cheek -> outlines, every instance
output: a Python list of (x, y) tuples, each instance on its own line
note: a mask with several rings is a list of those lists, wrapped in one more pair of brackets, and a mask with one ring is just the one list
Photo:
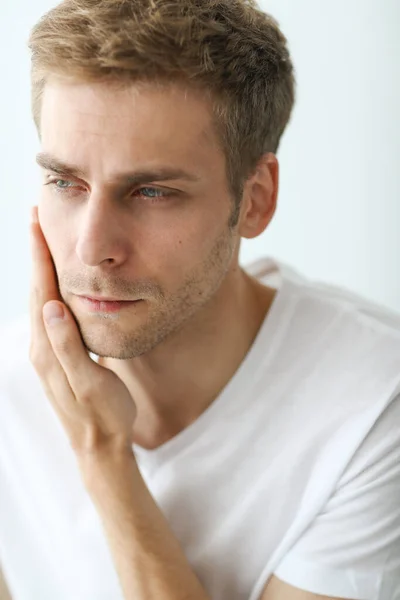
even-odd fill
[(194, 211), (198, 214), (177, 221), (168, 228), (161, 228), (147, 239), (141, 238), (148, 251), (148, 260), (161, 277), (165, 275), (168, 280), (175, 279), (179, 280), (206, 261), (215, 245), (216, 241), (227, 228), (225, 216), (213, 214), (209, 216), (206, 212)]

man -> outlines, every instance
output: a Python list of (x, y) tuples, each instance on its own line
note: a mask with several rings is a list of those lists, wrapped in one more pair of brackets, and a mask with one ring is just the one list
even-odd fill
[(285, 40), (276, 23), (248, 0), (141, 0), (67, 0), (45, 15), (31, 34), (33, 111), (42, 147), (37, 159), (43, 174), (43, 187), (31, 228), (33, 267), (30, 317), (3, 330), (0, 391), (0, 560), (11, 596), (16, 600), (186, 600), (305, 600), (343, 598), (350, 600), (392, 600), (400, 598), (400, 318), (344, 291), (308, 281), (288, 266), (268, 258), (244, 269), (238, 265), (241, 238), (255, 238), (265, 230), (275, 213), (278, 189), (277, 149), (294, 103), (294, 75)]

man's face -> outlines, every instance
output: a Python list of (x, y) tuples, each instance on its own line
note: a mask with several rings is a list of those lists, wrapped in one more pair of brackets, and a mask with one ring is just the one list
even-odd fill
[[(41, 121), (42, 152), (66, 164), (75, 166), (80, 173), (55, 172), (53, 168), (43, 168), (43, 184), (39, 207), (40, 222), (54, 261), (62, 298), (76, 317), (86, 348), (99, 356), (123, 359), (130, 359), (148, 352), (177, 330), (215, 296), (228, 272), (236, 266), (238, 239), (228, 227), (232, 206), (226, 178), (225, 159), (213, 132), (207, 101), (194, 92), (186, 93), (178, 86), (168, 88), (131, 86), (123, 89), (107, 84), (67, 84), (53, 81), (46, 86), (43, 99)], [(92, 312), (78, 295), (143, 301), (125, 306), (118, 313)], [(176, 172), (171, 179), (156, 180), (154, 175), (147, 175), (139, 183), (127, 177), (143, 171), (157, 172), (165, 169), (185, 171), (187, 178)]]

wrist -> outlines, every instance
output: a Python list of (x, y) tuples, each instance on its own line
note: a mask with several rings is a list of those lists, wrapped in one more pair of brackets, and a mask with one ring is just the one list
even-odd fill
[(132, 448), (125, 448), (117, 450), (108, 449), (96, 450), (89, 453), (79, 454), (77, 458), (79, 469), (87, 490), (92, 494), (102, 494), (106, 486), (107, 490), (126, 485), (137, 468), (136, 458)]

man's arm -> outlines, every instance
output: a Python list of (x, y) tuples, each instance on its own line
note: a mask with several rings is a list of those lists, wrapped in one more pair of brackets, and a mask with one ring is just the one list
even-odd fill
[(1, 569), (0, 570), (0, 600), (12, 600), (4, 579)]
[[(260, 600), (337, 600), (337, 598), (323, 596), (295, 588), (285, 583), (274, 576), (272, 576), (268, 583)], [(344, 600), (350, 600), (349, 598)]]
[(150, 493), (141, 475), (133, 451), (123, 456), (117, 456), (113, 458), (108, 455), (101, 457), (93, 455), (86, 459), (81, 456), (78, 462), (85, 485), (100, 517), (123, 592), (125, 600), (147, 600), (152, 597), (161, 600), (210, 600), (185, 555), (163, 514)]

